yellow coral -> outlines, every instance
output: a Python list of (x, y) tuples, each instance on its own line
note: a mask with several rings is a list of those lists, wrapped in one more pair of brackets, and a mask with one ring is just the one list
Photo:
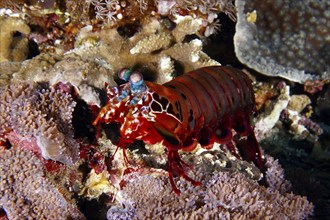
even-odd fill
[(255, 23), (257, 19), (257, 14), (256, 10), (251, 11), (253, 12), (249, 12), (246, 14), (246, 18), (249, 23)]
[(115, 192), (114, 191), (114, 187), (110, 184), (109, 179), (109, 173), (105, 172), (98, 174), (95, 173), (94, 169), (92, 169), (86, 182), (85, 185), (79, 194), (87, 196), (89, 198), (97, 198), (103, 193)]

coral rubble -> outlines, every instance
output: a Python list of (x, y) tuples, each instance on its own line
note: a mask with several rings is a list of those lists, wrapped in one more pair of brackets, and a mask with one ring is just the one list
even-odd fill
[[(312, 0), (297, 2), (294, 4), (288, 0), (246, 1), (236, 0), (236, 5), (238, 9), (236, 31), (234, 39), (236, 54), (240, 61), (245, 64), (263, 74), (271, 76), (280, 76), (295, 82), (304, 83), (307, 79), (326, 78), (330, 78), (330, 58), (329, 54), (330, 46), (330, 25), (328, 21), (330, 15), (329, 11), (330, 3), (326, 0), (316, 1)], [(250, 19), (253, 14), (255, 19)]]
[(270, 130), (274, 127), (276, 123), (279, 119), (282, 111), (288, 106), (290, 99), (290, 87), (286, 85), (284, 87), (280, 89), (280, 94), (277, 98), (275, 104), (274, 102), (273, 107), (270, 112), (264, 112), (263, 115), (259, 116), (259, 118), (256, 123), (255, 128), (256, 133), (258, 138), (261, 139), (267, 134), (269, 134)]

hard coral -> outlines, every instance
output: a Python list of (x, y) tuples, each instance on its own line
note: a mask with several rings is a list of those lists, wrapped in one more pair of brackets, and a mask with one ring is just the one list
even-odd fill
[(61, 57), (57, 55), (53, 54), (43, 54), (32, 59), (28, 62), (23, 63), (22, 67), (15, 74), (12, 83), (17, 83), (21, 81), (38, 82), (42, 82), (46, 81), (53, 85), (59, 82), (69, 82), (78, 89), (83, 85), (88, 85), (96, 87), (103, 87), (105, 81), (111, 85), (116, 85), (106, 65), (99, 62), (95, 60), (86, 60), (82, 57), (78, 56), (74, 54), (67, 54)]
[(55, 186), (45, 175), (42, 164), (32, 152), (17, 147), (1, 152), (0, 157), (0, 206), (5, 210), (6, 214), (9, 219), (66, 219), (70, 218), (77, 219), (85, 219), (72, 200), (64, 195), (63, 188), (60, 192)]
[[(241, 62), (263, 74), (271, 76), (280, 76), (296, 82), (303, 83), (308, 79), (325, 78), (329, 78), (330, 74), (330, 58), (329, 53), (330, 47), (329, 32), (330, 34), (329, 12), (330, 2), (326, 0), (316, 1), (317, 0), (299, 1), (294, 4), (289, 0), (246, 1), (236, 0), (236, 4), (238, 11), (238, 21), (236, 27), (236, 33), (234, 38), (235, 50), (237, 56)], [(255, 19), (251, 19), (251, 15), (254, 15)]]
[(197, 170), (198, 179), (202, 180), (203, 186), (194, 187), (185, 182), (179, 182), (182, 193), (179, 198), (172, 194), (166, 177), (161, 175), (150, 175), (132, 174), (130, 180), (119, 194), (123, 200), (121, 205), (111, 207), (108, 211), (107, 216), (108, 219), (122, 219), (126, 218), (133, 219), (155, 218), (174, 219), (265, 219), (269, 218), (280, 219), (286, 218), (295, 219), (304, 219), (309, 217), (313, 211), (313, 205), (308, 202), (306, 198), (294, 195), (289, 192), (288, 183), (284, 180), (283, 171), (279, 164), (271, 158), (267, 158), (268, 162), (266, 165), (268, 169), (267, 180), (271, 183), (269, 188), (262, 187), (255, 181), (237, 171), (232, 170), (218, 172), (211, 171), (207, 164), (202, 163), (198, 165)]
[[(92, 47), (82, 39), (83, 44), (77, 46), (77, 48), (69, 52), (85, 57), (85, 59), (93, 59), (107, 63), (108, 69), (114, 74), (124, 67), (130, 67), (142, 69), (154, 73), (153, 78), (159, 83), (165, 83), (157, 80), (159, 74), (170, 76), (175, 74), (174, 62), (180, 63), (186, 71), (205, 66), (212, 65), (219, 65), (219, 63), (208, 57), (202, 50), (202, 43), (198, 38), (189, 42), (182, 42), (184, 36), (191, 33), (191, 31), (196, 32), (194, 25), (180, 25), (180, 22), (200, 22), (189, 16), (182, 20), (177, 20), (178, 24), (176, 28), (181, 29), (176, 32), (175, 29), (171, 32), (164, 27), (161, 22), (154, 18), (143, 21), (141, 30), (133, 36), (129, 38), (123, 37), (114, 29), (101, 31), (97, 33), (98, 43)], [(85, 39), (97, 37), (95, 33), (90, 32), (84, 36)], [(173, 33), (181, 33), (175, 35)]]
[(208, 36), (216, 32), (214, 28), (217, 24), (218, 20), (216, 19), (218, 13), (222, 12), (226, 14), (235, 21), (235, 16), (236, 10), (231, 0), (214, 0), (210, 1), (196, 0), (188, 1), (170, 0), (159, 0), (153, 1), (149, 0), (145, 0), (131, 1), (133, 0), (119, 1), (112, 0), (110, 1), (88, 0), (87, 3), (91, 10), (95, 12), (95, 18), (97, 22), (103, 23), (109, 26), (120, 25), (143, 19), (149, 16), (162, 17), (169, 16), (171, 19), (179, 15), (190, 15), (198, 19), (202, 19), (204, 24), (199, 26), (199, 30), (203, 31), (205, 36)]
[(76, 48), (63, 55), (62, 52), (51, 54), (42, 54), (32, 59), (22, 63), (19, 67), (13, 67), (1, 65), (0, 70), (3, 69), (5, 75), (3, 84), (9, 81), (14, 82), (19, 82), (23, 80), (34, 81), (48, 81), (53, 84), (59, 81), (65, 82), (69, 81), (77, 87), (83, 84), (88, 84), (100, 88), (104, 86), (104, 81), (114, 85), (113, 77), (122, 67), (128, 67), (139, 68), (153, 74), (152, 78), (159, 83), (163, 83), (169, 80), (178, 72), (177, 64), (182, 65), (185, 72), (204, 66), (215, 65), (220, 64), (208, 57), (202, 50), (202, 40), (196, 39), (189, 42), (183, 42), (185, 36), (198, 33), (203, 20), (189, 16), (180, 16), (175, 20), (176, 26), (173, 30), (169, 30), (158, 18), (150, 18), (139, 22), (142, 28), (131, 37), (122, 36), (118, 30), (114, 29), (105, 29), (98, 32), (93, 32), (92, 26), (87, 26), (79, 33), (75, 43)]
[(50, 159), (67, 164), (75, 163), (78, 159), (79, 155), (79, 144), (73, 139), (74, 131), (72, 125), (72, 116), (76, 103), (70, 94), (63, 93), (59, 90), (38, 84), (20, 83), (22, 84), (13, 84), (1, 89), (0, 102), (0, 122), (1, 124), (0, 133), (5, 134), (16, 133), (8, 136), (13, 138), (10, 142), (24, 142), (25, 140), (29, 142), (36, 142), (38, 147), (37, 151), (46, 159)]
[[(103, 88), (106, 81), (110, 85), (116, 85), (110, 71), (105, 63), (98, 60), (87, 60), (75, 54), (68, 54), (61, 56), (52, 53), (48, 54), (44, 53), (22, 63), (10, 63), (8, 62), (0, 63), (0, 86), (4, 86), (10, 83), (14, 84), (18, 84), (23, 81), (32, 83), (35, 82), (47, 82), (51, 85), (54, 85), (60, 82), (64, 83), (68, 82), (77, 89), (81, 99), (85, 100), (89, 104), (100, 105), (99, 95), (97, 92), (96, 87)], [(8, 65), (10, 64), (18, 64), (16, 65)]]

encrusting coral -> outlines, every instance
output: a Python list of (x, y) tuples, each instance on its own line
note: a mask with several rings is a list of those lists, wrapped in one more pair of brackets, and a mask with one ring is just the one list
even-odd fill
[(74, 202), (69, 198), (67, 198), (68, 193), (63, 191), (64, 189), (59, 190), (45, 175), (42, 164), (36, 156), (31, 152), (25, 149), (21, 149), (19, 146), (8, 150), (2, 151), (0, 153), (0, 208), (4, 209), (8, 218), (13, 219), (64, 219), (72, 218), (75, 219), (85, 219), (84, 215), (81, 214)]
[(22, 81), (31, 82), (47, 82), (51, 85), (54, 85), (58, 83), (69, 83), (76, 88), (79, 93), (80, 97), (88, 103), (91, 103), (96, 105), (100, 105), (98, 94), (96, 94), (95, 88), (103, 88), (106, 81), (110, 85), (115, 85), (111, 72), (105, 64), (94, 60), (87, 60), (80, 56), (73, 54), (68, 54), (62, 57), (55, 54), (43, 54), (21, 64), (19, 70), (15, 70), (7, 76), (12, 83), (18, 83)]
[(30, 32), (30, 27), (22, 20), (18, 18), (12, 17), (8, 17), (0, 16), (0, 63), (6, 61), (22, 61), (26, 59), (29, 51), (28, 45), (28, 41), (27, 37), (18, 37), (14, 38), (14, 32), (18, 32), (24, 35), (28, 35)]
[[(79, 144), (73, 139), (74, 133), (72, 123), (73, 112), (76, 104), (71, 94), (63, 92), (59, 89), (53, 88), (48, 88), (46, 85), (22, 83), (9, 85), (0, 89), (1, 93), (0, 98), (0, 120), (1, 126), (0, 133), (6, 136), (13, 145), (20, 144), (25, 141), (30, 148), (37, 153), (41, 154), (46, 159), (50, 159), (67, 164), (73, 164), (78, 160), (79, 154)], [(37, 147), (33, 148), (32, 141)]]
[(329, 1), (325, 0), (318, 1), (312, 0), (297, 2), (294, 4), (289, 0), (246, 1), (236, 0), (237, 11), (237, 22), (234, 40), (236, 54), (240, 61), (245, 64), (263, 74), (270, 76), (279, 76), (296, 82), (303, 83), (309, 79), (326, 78), (330, 78), (330, 58), (329, 54), (330, 46), (330, 25), (329, 21), (330, 17), (329, 9), (330, 5)]

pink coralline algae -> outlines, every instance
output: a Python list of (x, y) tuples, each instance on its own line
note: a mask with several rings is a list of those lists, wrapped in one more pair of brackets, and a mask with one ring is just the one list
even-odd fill
[(62, 93), (60, 89), (50, 88), (41, 84), (32, 84), (23, 83), (19, 84), (13, 84), (0, 89), (1, 93), (0, 98), (0, 135), (7, 137), (12, 145), (23, 145), (32, 150), (46, 159), (50, 159), (61, 162), (65, 164), (74, 164), (79, 158), (79, 145), (73, 137), (74, 133), (72, 122), (72, 116), (76, 103), (70, 93)]
[(326, 83), (322, 80), (317, 80), (313, 81), (307, 80), (304, 84), (304, 91), (310, 94), (314, 94), (319, 92), (322, 91), (325, 84)]

